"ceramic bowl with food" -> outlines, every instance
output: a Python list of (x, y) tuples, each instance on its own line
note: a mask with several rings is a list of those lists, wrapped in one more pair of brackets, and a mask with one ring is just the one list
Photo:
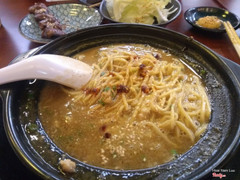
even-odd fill
[[(66, 34), (77, 31), (77, 30), (89, 27), (96, 26), (100, 24), (102, 20), (102, 18), (100, 14), (96, 9), (88, 7), (89, 6), (79, 4), (69, 3), (67, 4), (62, 4), (52, 5), (47, 7), (50, 13), (56, 18), (57, 18), (63, 27), (63, 31), (65, 35)], [(38, 23), (35, 18), (33, 14), (28, 14), (23, 18), (19, 24), (19, 32), (26, 38), (31, 41), (44, 44), (49, 42), (53, 40), (55, 37), (52, 38), (42, 37), (42, 31), (40, 28)]]
[(234, 28), (235, 29), (237, 29), (238, 28), (240, 24), (240, 20), (238, 16), (231, 12), (227, 11), (227, 10), (215, 7), (195, 7), (187, 10), (184, 14), (185, 20), (195, 28), (206, 31), (219, 33), (220, 32), (226, 32), (226, 31), (223, 24), (221, 23), (224, 21), (229, 21)]
[[(111, 22), (120, 23), (131, 23), (150, 24), (156, 25), (163, 26), (168, 24), (173, 21), (180, 15), (181, 11), (181, 5), (179, 1), (177, 0), (173, 0), (169, 2), (166, 4), (154, 5), (149, 5), (144, 2), (146, 1), (141, 1), (141, 3), (133, 4), (134, 9), (128, 8), (133, 6), (132, 5), (132, 4), (125, 6), (125, 2), (124, 4), (120, 0), (118, 5), (117, 3), (115, 8), (112, 4), (108, 5), (110, 1), (103, 0), (100, 5), (99, 10), (100, 14), (106, 19)], [(125, 9), (124, 11), (120, 11), (120, 9)], [(120, 6), (123, 8), (118, 8), (116, 7)], [(135, 6), (139, 8), (136, 10)], [(155, 3), (160, 3), (156, 1)], [(149, 2), (149, 4), (153, 3)], [(137, 12), (139, 13), (134, 13)]]
[[(99, 64), (94, 65), (98, 73), (95, 73), (98, 80), (94, 79), (89, 85), (99, 84), (95, 86), (88, 86), (78, 92), (56, 84), (39, 80), (32, 80), (22, 81), (1, 86), (1, 98), (3, 102), (5, 130), (11, 144), (19, 158), (34, 172), (45, 179), (150, 179), (196, 179), (209, 178), (213, 169), (220, 169), (232, 156), (239, 146), (240, 130), (240, 116), (237, 110), (240, 104), (240, 85), (230, 68), (210, 49), (191, 38), (173, 31), (155, 26), (121, 23), (123, 24), (112, 24), (89, 28), (59, 38), (33, 52), (31, 55), (48, 53), (69, 56), (84, 60), (86, 58), (89, 63), (100, 54), (104, 55)], [(150, 85), (164, 77), (163, 81), (176, 77), (177, 73), (187, 68), (189, 73), (194, 72), (189, 79), (184, 75), (179, 76), (180, 79), (170, 80), (171, 88), (153, 97), (157, 98), (165, 97), (161, 100), (153, 101), (149, 98), (160, 90), (166, 87), (160, 82), (152, 86)], [(178, 148), (178, 140), (171, 137), (165, 136), (168, 131), (165, 127), (171, 128), (174, 136), (183, 136), (194, 143), (181, 154)], [(83, 112), (86, 106), (78, 106), (77, 102), (86, 103), (97, 102), (94, 106), (90, 107), (91, 112), (96, 108), (98, 115), (83, 122), (81, 126), (77, 123), (93, 113)], [(128, 120), (126, 128), (115, 129), (113, 125), (121, 123), (112, 118), (119, 115), (121, 119), (128, 118), (129, 112), (133, 116)], [(193, 89), (189, 88), (181, 95), (174, 98), (168, 94), (180, 92), (181, 87), (177, 86), (186, 81), (186, 88), (189, 84), (195, 85)], [(161, 129), (155, 124), (156, 117), (150, 115), (161, 113), (170, 110), (164, 114), (165, 119), (174, 121), (161, 122)], [(197, 97), (205, 99), (207, 93), (208, 101), (203, 101), (199, 99), (195, 102), (202, 102), (201, 107), (189, 113), (195, 107), (194, 102)], [(163, 152), (172, 157), (163, 162), (153, 161), (158, 159)], [(201, 113), (191, 121), (189, 121), (194, 113), (202, 112), (206, 107), (210, 107), (211, 111)], [(101, 159), (100, 163), (90, 161), (94, 151)], [(173, 145), (174, 149), (155, 152), (168, 144)], [(102, 53), (92, 51), (88, 57), (85, 53), (91, 49), (100, 47)], [(136, 162), (133, 169), (132, 162), (125, 158), (129, 154)], [(111, 63), (112, 55), (121, 52), (117, 57), (115, 62)], [(183, 114), (175, 114), (174, 109), (182, 110)], [(111, 81), (111, 86), (97, 88)], [(183, 122), (175, 122), (174, 118), (183, 118)], [(174, 62), (163, 71), (161, 71), (170, 61)], [(195, 87), (201, 81), (205, 88)], [(92, 143), (97, 145), (88, 149), (84, 148)], [(76, 153), (82, 149), (83, 156), (79, 157)], [(187, 92), (194, 92), (193, 96), (186, 97)], [(184, 102), (190, 102), (189, 106), (180, 106)], [(83, 113), (77, 116), (74, 110), (79, 110)], [(116, 105), (111, 105), (118, 100), (123, 100)], [(108, 71), (100, 71), (105, 67), (109, 67)], [(112, 67), (117, 67), (118, 73), (113, 71)], [(113, 162), (113, 166), (106, 165), (109, 161)], [(109, 60), (108, 65), (104, 66), (105, 60)], [(199, 116), (207, 119), (198, 121)], [(98, 125), (92, 122), (95, 120), (102, 125)], [(132, 80), (128, 79), (132, 75), (136, 76)], [(115, 142), (118, 146), (112, 146), (111, 142)], [(115, 45), (125, 46), (116, 49)], [(205, 91), (204, 97), (198, 95)], [(177, 105), (173, 99), (179, 99)], [(80, 141), (80, 148), (75, 146)], [(142, 143), (138, 143), (142, 139), (146, 139)], [(163, 109), (159, 104), (166, 105)], [(196, 131), (198, 126), (203, 128)], [(126, 84), (133, 83), (132, 87)], [(157, 144), (152, 143), (159, 139)], [(185, 123), (190, 129), (185, 128)], [(101, 118), (107, 115), (107, 119)], [(152, 107), (151, 102), (156, 104)], [(136, 51), (135, 55), (130, 53)], [(145, 97), (148, 101), (143, 101)]]

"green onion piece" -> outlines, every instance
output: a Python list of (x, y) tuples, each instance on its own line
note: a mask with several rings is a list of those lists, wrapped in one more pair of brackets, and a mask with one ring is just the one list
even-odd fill
[(38, 128), (37, 124), (33, 124), (31, 123), (27, 125), (27, 130), (30, 132), (35, 132), (39, 129)]
[(176, 155), (178, 154), (176, 150), (174, 149), (172, 149), (171, 152), (171, 154), (175, 156)]
[(30, 100), (34, 99), (34, 93), (32, 92), (31, 91), (28, 95), (28, 99)]
[(117, 89), (115, 85), (111, 88), (115, 91)]
[(200, 76), (205, 76), (207, 72), (205, 70), (201, 70), (200, 72)]
[(105, 102), (101, 99), (97, 102), (103, 106), (105, 105)]
[(104, 89), (102, 90), (106, 92), (110, 90), (110, 86), (109, 88), (108, 86), (104, 88)]
[(113, 101), (115, 99), (117, 94), (112, 91), (111, 90), (111, 95)]
[(105, 74), (104, 70), (100, 75), (101, 76), (103, 76)]

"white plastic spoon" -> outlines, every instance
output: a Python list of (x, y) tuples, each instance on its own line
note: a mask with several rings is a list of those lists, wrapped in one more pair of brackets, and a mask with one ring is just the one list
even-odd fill
[(17, 81), (21, 80), (34, 79), (39, 79), (51, 81), (70, 87), (75, 89), (79, 89), (89, 81), (92, 75), (92, 68), (88, 65), (82, 62), (72, 58), (66, 56), (47, 54), (42, 54), (38, 55), (32, 56), (24, 60), (0, 69), (0, 85), (3, 84)]

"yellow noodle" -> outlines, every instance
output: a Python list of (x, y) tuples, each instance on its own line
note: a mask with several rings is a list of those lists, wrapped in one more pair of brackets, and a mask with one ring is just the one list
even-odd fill
[(125, 110), (129, 109), (128, 108), (128, 102), (127, 102), (125, 94), (122, 94), (122, 98), (124, 106), (125, 106)]
[(194, 141), (195, 137), (193, 133), (190, 129), (186, 127), (186, 125), (179, 121), (176, 122), (176, 123), (180, 129), (188, 135), (192, 142)]
[(187, 125), (195, 130), (196, 128), (196, 127), (191, 118), (188, 114), (184, 109), (182, 105), (182, 101), (181, 103), (182, 99), (182, 97), (180, 97), (180, 99), (178, 103), (178, 107), (181, 114), (184, 118), (184, 120)]
[(154, 123), (150, 122), (148, 122), (142, 121), (143, 126), (144, 125), (147, 125), (151, 127), (151, 129), (152, 127), (154, 131), (159, 134), (159, 136), (163, 138), (166, 142), (170, 144), (174, 147), (178, 146), (173, 142), (163, 133), (161, 131)]
[[(82, 90), (76, 91), (65, 88), (62, 88), (64, 92), (74, 97), (75, 101), (79, 101), (91, 107), (91, 111), (101, 111), (105, 119), (101, 117), (103, 123), (110, 123), (110, 121), (123, 121), (130, 126), (136, 123), (142, 125), (147, 126), (173, 148), (177, 148), (186, 139), (190, 140), (193, 144), (206, 129), (211, 112), (209, 100), (205, 89), (199, 77), (192, 72), (185, 73), (187, 68), (178, 59), (173, 57), (171, 62), (155, 57), (156, 49), (153, 54), (150, 50), (145, 50), (141, 46), (133, 48), (129, 52), (128, 48), (124, 48), (120, 46), (110, 46), (98, 51), (98, 61), (93, 66), (93, 76), (89, 83), (82, 88)], [(99, 89), (99, 92), (95, 94), (87, 94), (85, 90), (94, 88)], [(183, 140), (178, 140), (182, 138), (186, 138)]]
[(202, 133), (203, 135), (203, 133), (206, 129), (207, 128), (207, 124), (203, 124), (195, 133), (195, 136), (199, 138)]

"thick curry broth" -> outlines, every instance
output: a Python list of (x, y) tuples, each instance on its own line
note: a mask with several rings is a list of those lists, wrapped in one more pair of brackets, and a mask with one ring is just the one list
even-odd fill
[[(173, 142), (177, 142), (178, 146), (176, 147), (170, 146), (156, 133), (152, 129), (147, 126), (143, 126), (136, 122), (130, 122), (129, 119), (130, 111), (122, 116), (117, 118), (115, 111), (111, 112), (111, 121), (105, 121), (105, 114), (111, 106), (103, 106), (95, 111), (90, 110), (92, 107), (83, 106), (82, 102), (74, 101), (73, 96), (69, 95), (62, 91), (59, 85), (49, 83), (43, 90), (41, 93), (39, 107), (41, 122), (46, 132), (56, 145), (61, 149), (70, 155), (86, 163), (96, 166), (112, 169), (138, 169), (151, 167), (168, 162), (175, 158), (177, 156), (187, 151), (199, 139), (197, 138), (193, 143), (182, 133), (181, 139), (174, 139), (174, 136), (170, 137)], [(81, 55), (86, 56), (82, 60), (91, 64), (91, 60), (96, 59), (98, 53), (99, 47), (82, 52)], [(165, 61), (172, 61), (174, 56), (159, 50), (158, 53), (160, 53)], [(149, 119), (151, 115), (140, 112), (138, 118)], [(187, 74), (192, 73), (188, 68), (185, 68)]]

